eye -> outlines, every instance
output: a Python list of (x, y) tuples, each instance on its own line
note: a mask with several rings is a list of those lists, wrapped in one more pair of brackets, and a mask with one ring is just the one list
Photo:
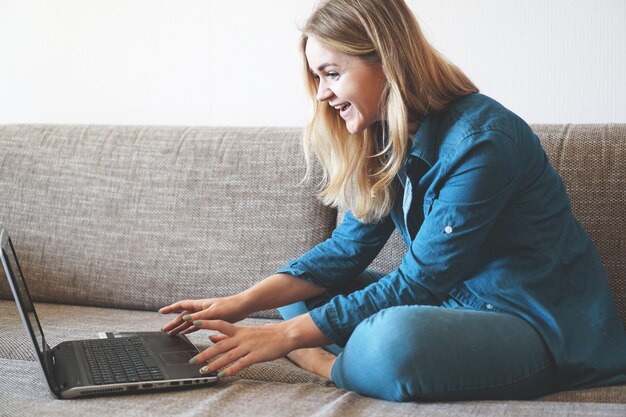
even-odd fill
[(329, 72), (326, 75), (329, 79), (333, 80), (337, 80), (339, 78), (340, 74), (337, 72)]

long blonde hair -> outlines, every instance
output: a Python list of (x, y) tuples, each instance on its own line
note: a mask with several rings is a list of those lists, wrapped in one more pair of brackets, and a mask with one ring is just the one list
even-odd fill
[[(450, 102), (456, 98), (478, 91), (476, 87), (460, 69), (448, 61), (430, 45), (424, 36), (414, 15), (403, 0), (325, 0), (320, 3), (304, 25), (300, 42), (300, 50), (308, 93), (313, 102), (313, 116), (305, 127), (303, 137), (308, 174), (311, 170), (313, 153), (319, 160), (323, 173), (319, 196), (324, 204), (341, 209), (350, 209), (358, 219), (367, 222), (376, 222), (386, 216), (393, 206), (393, 181), (405, 158), (409, 142), (409, 123), (416, 124), (420, 118), (429, 113), (444, 110)], [(317, 100), (318, 81), (310, 71), (305, 53), (308, 37), (313, 37), (329, 49), (382, 64), (382, 69), (387, 81), (380, 103), (380, 120), (360, 133), (350, 134), (335, 108)]]

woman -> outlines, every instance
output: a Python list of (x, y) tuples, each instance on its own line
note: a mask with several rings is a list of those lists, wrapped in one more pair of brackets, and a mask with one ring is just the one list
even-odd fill
[[(347, 211), (342, 223), (329, 239), (248, 290), (226, 298), (181, 301), (160, 309), (161, 313), (181, 312), (163, 330), (175, 334), (210, 328), (222, 334), (210, 337), (214, 344), (191, 361), (198, 364), (224, 354), (201, 370), (209, 373), (227, 366), (219, 376), (229, 376), (254, 363), (287, 356), (300, 366), (334, 381), (337, 386), (371, 396), (392, 400), (526, 399), (558, 390), (626, 382), (626, 338), (598, 257), (586, 233), (573, 217), (563, 184), (528, 125), (493, 100), (481, 95), (469, 79), (428, 44), (408, 6), (401, 0), (334, 0), (322, 2), (305, 24), (300, 44), (309, 93), (314, 100), (314, 116), (303, 134), (308, 162), (315, 155), (324, 169), (325, 179), (320, 195), (325, 203)], [(409, 248), (398, 268), (385, 276), (366, 269), (397, 227)], [(284, 322), (260, 327), (245, 327), (232, 324), (257, 311), (280, 306)]]

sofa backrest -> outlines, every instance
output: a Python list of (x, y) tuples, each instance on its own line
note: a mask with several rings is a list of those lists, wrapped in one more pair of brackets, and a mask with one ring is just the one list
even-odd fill
[[(320, 204), (310, 186), (301, 183), (304, 171), (300, 128), (208, 128), (8, 125), (0, 127), (0, 223), (11, 234), (34, 298), (39, 301), (125, 308), (155, 309), (180, 299), (224, 296), (244, 290), (327, 237), (335, 224), (336, 213)], [(0, 282), (0, 298), (10, 298), (3, 278)]]
[[(35, 300), (112, 307), (153, 309), (178, 299), (228, 295), (246, 288), (329, 236), (335, 222), (335, 212), (320, 205), (312, 192), (320, 174), (316, 169), (312, 184), (299, 184), (304, 173), (299, 128), (207, 128), (10, 125), (0, 127), (0, 226), (6, 227), (12, 235)], [(590, 235), (604, 263), (622, 320), (626, 325), (626, 124), (596, 125), (532, 125), (553, 164), (561, 174), (572, 201), (573, 211)], [(397, 266), (406, 249), (396, 232), (371, 267), (387, 272)], [(6, 284), (0, 279), (0, 298), (10, 298)]]
[[(531, 126), (539, 138), (550, 160), (562, 177), (571, 200), (574, 214), (587, 231), (595, 244), (606, 270), (622, 321), (626, 328), (626, 124), (573, 125), (569, 124), (555, 125), (537, 124)], [(394, 232), (392, 237), (371, 267), (386, 272), (398, 265), (407, 248), (398, 233)]]

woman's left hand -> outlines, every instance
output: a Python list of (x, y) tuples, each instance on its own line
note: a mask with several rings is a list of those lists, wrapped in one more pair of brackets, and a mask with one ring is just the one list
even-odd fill
[(219, 374), (220, 377), (233, 375), (253, 364), (261, 362), (274, 360), (287, 355), (293, 348), (288, 342), (281, 324), (274, 324), (263, 326), (239, 326), (220, 320), (198, 320), (193, 323), (196, 328), (220, 331), (219, 335), (210, 336), (210, 340), (215, 343), (192, 359), (193, 363), (201, 363), (210, 360), (221, 353), (222, 356), (201, 369), (201, 373), (210, 373), (229, 365), (231, 365)]
[(219, 375), (220, 377), (231, 376), (256, 363), (274, 360), (285, 356), (293, 350), (306, 347), (323, 346), (330, 341), (315, 325), (308, 314), (296, 317), (296, 318), (278, 323), (261, 326), (239, 326), (220, 320), (197, 320), (192, 324), (199, 329), (213, 330), (222, 333), (208, 337), (214, 344), (191, 359), (190, 363), (196, 364), (208, 361), (221, 354), (221, 356), (201, 369), (201, 373), (211, 373), (227, 366)]

